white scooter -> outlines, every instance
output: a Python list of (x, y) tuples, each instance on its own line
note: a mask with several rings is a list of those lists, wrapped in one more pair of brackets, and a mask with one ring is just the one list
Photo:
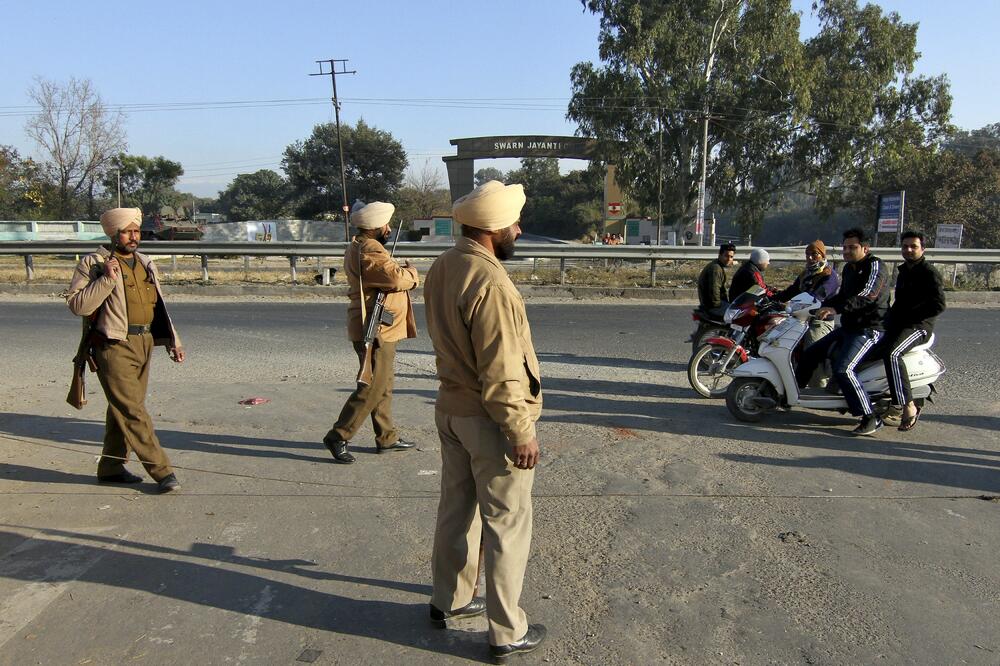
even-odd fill
[[(825, 389), (799, 389), (795, 378), (792, 354), (807, 331), (810, 319), (821, 304), (811, 295), (804, 293), (796, 296), (789, 302), (786, 311), (790, 316), (760, 337), (757, 356), (731, 370), (733, 380), (727, 389), (726, 401), (729, 411), (740, 421), (759, 422), (765, 414), (778, 408), (799, 407), (846, 412), (848, 407), (844, 396), (831, 394)], [(916, 404), (921, 405), (934, 391), (933, 383), (945, 372), (945, 365), (930, 349), (934, 342), (933, 333), (926, 343), (916, 346), (902, 357), (909, 376), (912, 394)], [(891, 402), (883, 361), (880, 359), (861, 364), (856, 368), (857, 376), (871, 400), (876, 413), (881, 414), (887, 410)]]

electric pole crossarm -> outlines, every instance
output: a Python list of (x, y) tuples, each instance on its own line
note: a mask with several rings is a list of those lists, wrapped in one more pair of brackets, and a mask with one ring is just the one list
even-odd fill
[[(329, 59), (315, 61), (319, 66), (319, 72), (309, 76), (331, 76), (333, 94), (332, 101), (335, 113), (336, 130), (340, 165), (342, 197), (342, 210), (344, 215), (345, 231), (345, 242), (350, 240), (349, 231), (349, 219), (350, 211), (346, 186), (346, 174), (340, 125), (340, 105), (338, 100), (336, 78), (338, 74), (356, 74), (355, 70), (346, 70), (347, 59)], [(329, 71), (325, 70), (324, 63), (328, 64)]]

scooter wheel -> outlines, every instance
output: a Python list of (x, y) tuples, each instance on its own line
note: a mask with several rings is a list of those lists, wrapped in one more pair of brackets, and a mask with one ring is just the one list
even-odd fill
[(777, 395), (771, 384), (762, 378), (746, 377), (735, 378), (726, 391), (726, 403), (730, 413), (740, 421), (757, 423), (762, 420), (767, 408), (755, 403), (755, 398), (769, 398), (772, 402), (777, 402)]

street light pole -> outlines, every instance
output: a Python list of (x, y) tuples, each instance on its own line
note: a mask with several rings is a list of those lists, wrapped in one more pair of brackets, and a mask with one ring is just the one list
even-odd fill
[[(321, 71), (309, 76), (324, 76), (328, 75), (331, 77), (333, 93), (332, 101), (334, 107), (340, 167), (342, 198), (342, 211), (344, 216), (345, 232), (345, 241), (349, 241), (349, 218), (350, 208), (348, 204), (348, 197), (346, 187), (346, 173), (341, 135), (340, 117), (339, 115), (340, 105), (338, 100), (336, 78), (337, 74), (355, 74), (356, 70), (346, 71), (346, 59), (328, 59), (316, 61)], [(323, 63), (329, 64), (329, 71), (324, 71)], [(341, 63), (342, 69), (337, 70), (337, 63)]]

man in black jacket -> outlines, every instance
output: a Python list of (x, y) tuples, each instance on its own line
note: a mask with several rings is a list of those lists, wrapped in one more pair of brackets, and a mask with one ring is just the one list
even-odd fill
[(883, 320), (889, 301), (888, 276), (884, 263), (869, 252), (869, 242), (861, 229), (853, 228), (844, 232), (842, 250), (846, 264), (843, 270), (840, 291), (824, 302), (816, 315), (821, 319), (831, 318), (837, 313), (841, 314), (841, 327), (804, 350), (795, 373), (799, 388), (804, 388), (816, 368), (826, 357), (834, 342), (840, 343), (832, 362), (833, 376), (843, 393), (851, 413), (861, 419), (852, 434), (869, 436), (882, 427), (883, 423), (873, 412), (870, 400), (855, 372), (855, 368), (863, 357), (884, 335)]
[(698, 279), (699, 309), (721, 320), (727, 306), (726, 268), (733, 266), (736, 249), (734, 243), (724, 243), (720, 245), (718, 258), (708, 263), (701, 272)]
[(908, 431), (915, 427), (921, 409), (913, 403), (908, 373), (902, 358), (907, 351), (929, 339), (937, 316), (945, 310), (945, 296), (940, 274), (924, 257), (924, 235), (915, 231), (905, 231), (901, 237), (901, 253), (905, 262), (899, 267), (895, 290), (894, 301), (885, 318), (885, 336), (872, 355), (881, 357), (884, 362), (893, 405), (893, 411), (902, 415), (899, 430)]

